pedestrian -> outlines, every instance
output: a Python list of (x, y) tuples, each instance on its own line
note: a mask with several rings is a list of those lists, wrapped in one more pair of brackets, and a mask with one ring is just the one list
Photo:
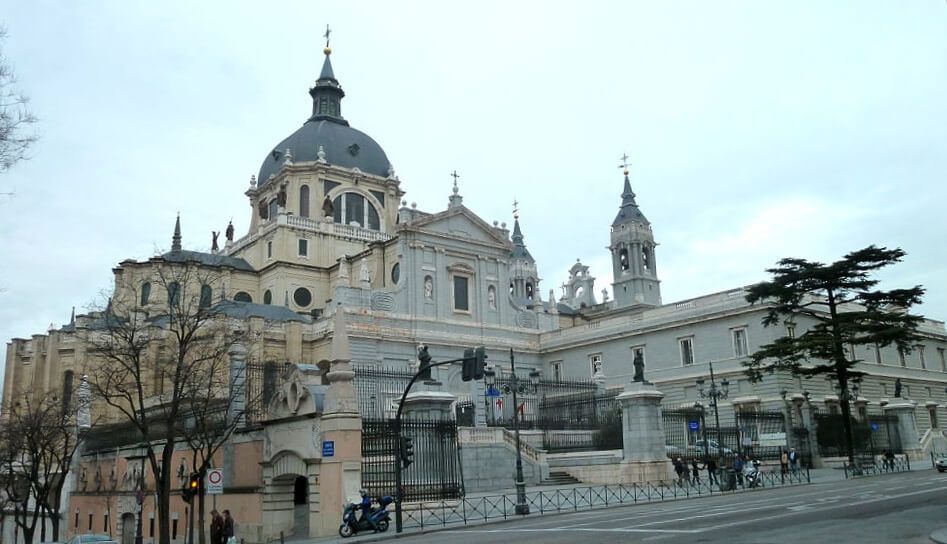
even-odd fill
[(888, 449), (885, 453), (885, 461), (884, 466), (889, 470), (894, 470), (894, 463), (895, 457), (892, 450)]
[(685, 475), (687, 470), (683, 462), (679, 456), (672, 462), (676, 475), (677, 473), (677, 483), (679, 486), (683, 486)]
[(223, 522), (222, 541), (226, 544), (235, 544), (236, 542), (234, 528), (235, 522), (229, 510), (225, 509), (223, 512), (224, 518)]
[(691, 461), (692, 484), (697, 485), (701, 484), (699, 473), (700, 469), (698, 465), (698, 461), (696, 458)]
[(781, 476), (784, 477), (788, 474), (789, 464), (789, 453), (784, 449), (781, 454), (780, 459)]
[(711, 485), (719, 485), (716, 472), (717, 472), (717, 464), (715, 459), (709, 456), (705, 461), (705, 467), (707, 471), (708, 475), (708, 480)]
[(790, 451), (788, 455), (790, 467), (791, 471), (794, 473), (798, 470), (799, 456), (794, 448), (790, 448)]
[(732, 467), (734, 471), (736, 476), (737, 482), (740, 486), (743, 486), (743, 474), (744, 464), (742, 458), (738, 452), (734, 457), (732, 463)]
[(210, 544), (225, 544), (223, 538), (224, 520), (220, 513), (215, 508), (211, 512), (210, 537)]

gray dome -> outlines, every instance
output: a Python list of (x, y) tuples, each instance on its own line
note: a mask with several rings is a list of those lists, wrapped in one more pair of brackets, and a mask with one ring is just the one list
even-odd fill
[(348, 168), (358, 168), (363, 172), (384, 177), (388, 176), (390, 165), (388, 158), (381, 146), (365, 133), (335, 121), (310, 119), (300, 128), (277, 145), (265, 158), (260, 169), (258, 179), (261, 186), (266, 183), (270, 176), (278, 173), (283, 163), (286, 149), (291, 149), (293, 162), (317, 161), (319, 147), (322, 146), (325, 152), (325, 160), (332, 165)]

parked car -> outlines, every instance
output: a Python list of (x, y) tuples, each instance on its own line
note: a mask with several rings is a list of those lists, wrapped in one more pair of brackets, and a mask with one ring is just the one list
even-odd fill
[(947, 471), (947, 455), (942, 455), (935, 460), (935, 466), (938, 472), (943, 472)]
[(705, 450), (704, 439), (699, 439), (694, 442), (694, 444), (689, 446), (689, 451), (695, 452), (702, 455), (705, 451), (711, 454), (728, 456), (734, 453), (731, 449), (724, 446), (720, 449), (721, 447), (716, 440), (710, 439), (707, 442), (707, 447)]
[(112, 536), (105, 534), (80, 534), (74, 536), (64, 544), (117, 544)]

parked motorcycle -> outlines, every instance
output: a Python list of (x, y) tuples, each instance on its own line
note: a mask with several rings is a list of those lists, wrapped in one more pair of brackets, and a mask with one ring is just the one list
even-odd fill
[(754, 488), (762, 485), (762, 472), (760, 466), (761, 464), (759, 460), (755, 460), (746, 465), (744, 469), (744, 480), (747, 488)]
[(379, 508), (372, 508), (370, 512), (365, 516), (357, 516), (360, 505), (356, 503), (350, 503), (345, 506), (339, 531), (341, 537), (346, 538), (363, 531), (370, 531), (385, 532), (389, 528), (390, 520), (389, 514), (387, 506), (393, 502), (393, 497), (389, 496), (385, 496), (378, 499)]

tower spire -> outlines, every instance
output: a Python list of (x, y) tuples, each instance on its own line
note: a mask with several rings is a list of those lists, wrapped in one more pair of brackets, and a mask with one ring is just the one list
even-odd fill
[(341, 114), (341, 100), (345, 94), (335, 76), (330, 59), (332, 51), (329, 45), (330, 41), (331, 30), (327, 24), (325, 34), (326, 44), (323, 50), (325, 56), (322, 68), (318, 79), (309, 92), (313, 100), (313, 111), (310, 121), (325, 120), (348, 125)]
[(647, 219), (640, 210), (635, 199), (636, 196), (631, 187), (629, 176), (629, 169), (630, 163), (627, 161), (628, 157), (626, 153), (621, 157), (622, 163), (619, 167), (623, 169), (624, 179), (623, 191), (621, 192), (622, 201), (619, 212), (612, 224), (613, 227), (619, 225), (630, 222), (636, 222), (644, 224), (649, 224)]
[(173, 236), (172, 241), (171, 251), (182, 251), (181, 238), (180, 214), (178, 213), (175, 224)]

